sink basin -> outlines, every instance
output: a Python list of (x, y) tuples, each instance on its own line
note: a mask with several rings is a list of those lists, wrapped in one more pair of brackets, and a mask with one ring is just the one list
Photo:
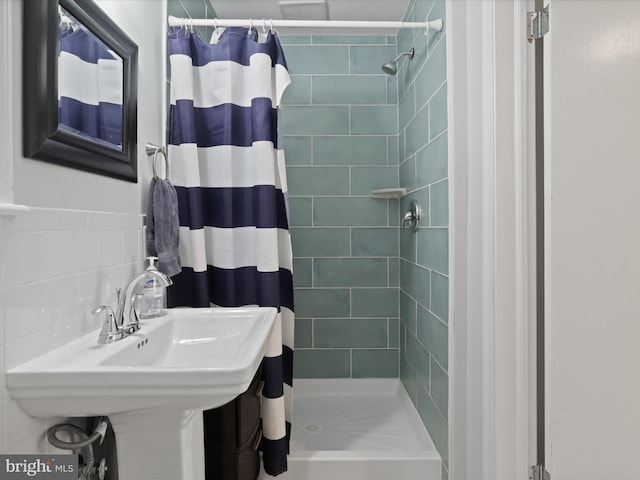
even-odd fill
[(142, 327), (138, 332), (114, 343), (106, 345), (97, 344), (98, 332), (94, 332), (10, 370), (7, 374), (7, 385), (12, 395), (26, 412), (36, 417), (110, 415), (144, 409), (164, 408), (201, 409), (213, 408), (225, 404), (247, 389), (264, 355), (266, 342), (276, 314), (275, 308), (252, 307), (248, 308), (191, 308), (169, 309), (166, 316), (141, 321)]
[(103, 345), (97, 344), (98, 330), (6, 372), (7, 386), (11, 394), (28, 414), (39, 417), (76, 417), (108, 415), (116, 436), (119, 478), (141, 480), (204, 480), (204, 451), (202, 411), (223, 405), (247, 390), (270, 342), (280, 342), (276, 308), (251, 307), (247, 308), (191, 308), (169, 309), (167, 316), (141, 321), (140, 331), (112, 344)]

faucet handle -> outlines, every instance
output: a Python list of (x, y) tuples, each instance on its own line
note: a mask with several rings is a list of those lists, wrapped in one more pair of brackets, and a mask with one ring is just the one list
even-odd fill
[(114, 312), (113, 311), (109, 306), (105, 305), (101, 305), (92, 309), (91, 313), (95, 315), (98, 315), (103, 312), (107, 312), (108, 315), (113, 316), (114, 316)]
[(98, 338), (98, 344), (108, 344), (123, 337), (123, 333), (119, 328), (116, 322), (113, 310), (109, 306), (103, 305), (95, 308), (90, 312), (96, 316), (106, 311), (107, 314)]
[(141, 294), (136, 294), (131, 300), (130, 310), (128, 317), (130, 322), (127, 324), (122, 326), (121, 329), (127, 334), (133, 334), (141, 328), (139, 317), (136, 307), (144, 296)]

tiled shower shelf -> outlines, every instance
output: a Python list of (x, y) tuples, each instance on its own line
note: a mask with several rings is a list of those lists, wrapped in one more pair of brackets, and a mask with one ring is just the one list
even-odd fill
[(403, 198), (406, 194), (406, 187), (397, 187), (395, 188), (377, 189), (371, 191), (371, 198), (389, 199), (396, 198)]

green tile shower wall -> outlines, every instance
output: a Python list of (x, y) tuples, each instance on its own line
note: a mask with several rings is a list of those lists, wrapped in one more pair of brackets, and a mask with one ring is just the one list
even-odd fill
[(412, 199), (416, 199), (423, 208), (422, 225), (416, 234), (401, 229), (399, 242), (400, 314), (400, 376), (443, 460), (443, 470), (446, 475), (448, 468), (448, 321), (449, 267), (447, 119), (446, 54), (446, 25), (444, 0), (412, 0), (405, 16), (405, 21), (422, 21), (443, 18), (445, 22), (445, 31), (440, 33), (430, 32), (426, 37), (422, 32), (407, 30), (400, 31), (397, 41), (399, 52), (414, 48), (415, 56), (411, 62), (405, 62), (398, 74), (399, 118), (399, 173), (400, 185), (409, 187), (409, 193), (401, 202), (401, 211), (405, 210)]
[(283, 140), (286, 154), (294, 264), (296, 323), (294, 376), (299, 378), (362, 377), (399, 377), (399, 232), (398, 227), (399, 201), (370, 199), (371, 189), (398, 187), (398, 135), (397, 80), (383, 74), (379, 66), (396, 55), (395, 37), (383, 35), (287, 36), (281, 38), (293, 82), (285, 93), (281, 110)]

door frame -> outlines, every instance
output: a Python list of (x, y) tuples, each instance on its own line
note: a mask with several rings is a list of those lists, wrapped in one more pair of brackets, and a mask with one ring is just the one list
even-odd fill
[(21, 6), (14, 6), (14, 2), (0, 2), (0, 40), (2, 44), (0, 51), (0, 111), (5, 112), (5, 115), (0, 116), (0, 205), (7, 206), (13, 204), (13, 162), (15, 153), (13, 148), (14, 144), (14, 124), (22, 124), (10, 114), (15, 111), (13, 103), (15, 78), (14, 61), (15, 50), (20, 43), (15, 41), (15, 36), (22, 33), (14, 26), (15, 20), (15, 9)]
[(446, 2), (450, 204), (450, 260), (451, 264), (449, 345), (450, 357), (450, 446), (450, 479), (528, 479), (531, 465), (535, 464), (535, 321), (536, 317), (535, 274), (535, 135), (533, 83), (533, 47), (526, 42), (526, 12), (533, 10), (533, 2), (503, 2), (499, 0), (458, 0)]

